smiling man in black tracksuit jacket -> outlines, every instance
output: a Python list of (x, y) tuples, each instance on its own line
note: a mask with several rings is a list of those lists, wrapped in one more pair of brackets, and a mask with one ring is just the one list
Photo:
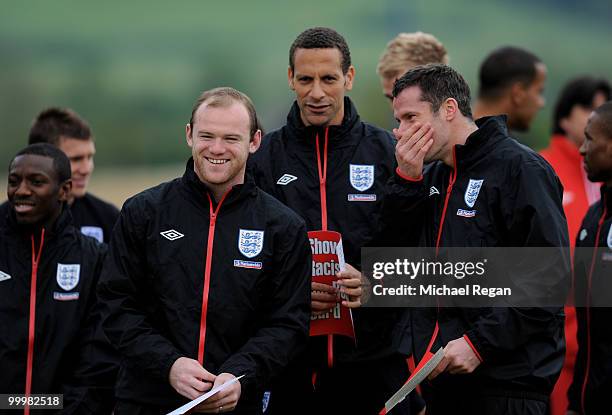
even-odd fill
[[(375, 226), (384, 187), (395, 168), (393, 137), (386, 131), (361, 121), (356, 108), (345, 93), (351, 89), (355, 70), (351, 64), (348, 46), (344, 38), (334, 30), (326, 28), (311, 28), (300, 34), (290, 48), (289, 86), (296, 92), (296, 99), (287, 117), (287, 125), (266, 135), (258, 152), (249, 161), (258, 185), (295, 211), (305, 220), (308, 231), (329, 230), (341, 233), (346, 263), (360, 268), (360, 250), (370, 238)], [(391, 337), (397, 315), (391, 310), (353, 308), (353, 317), (356, 340), (334, 334), (331, 352), (325, 335), (311, 338), (309, 350), (276, 383), (271, 392), (269, 413), (344, 413), (369, 414), (378, 412), (385, 402), (407, 379), (408, 373), (405, 359), (397, 353)], [(335, 292), (321, 293), (324, 288), (313, 282), (312, 303), (313, 314), (334, 307), (337, 298)], [(361, 287), (358, 273), (353, 270), (337, 276), (346, 278), (343, 290), (354, 298), (347, 306), (358, 307)], [(395, 410), (399, 414), (406, 410), (407, 402)], [(422, 402), (415, 402), (418, 411), (423, 407)], [(328, 360), (333, 360), (333, 367), (329, 367)]]
[[(100, 398), (104, 387), (112, 379), (113, 367), (100, 364), (96, 336), (97, 315), (94, 311), (95, 301), (95, 288), (102, 265), (105, 248), (92, 239), (81, 235), (73, 225), (66, 201), (71, 188), (69, 159), (59, 150), (48, 144), (34, 144), (19, 152), (10, 164), (7, 191), (9, 200), (0, 219), (0, 325), (3, 331), (0, 341), (0, 394), (64, 394), (64, 414), (105, 414)], [(17, 413), (12, 409), (5, 413)]]
[[(394, 132), (398, 140), (396, 152), (398, 169), (389, 186), (382, 212), (382, 233), (376, 236), (377, 246), (396, 245), (403, 239), (406, 246), (445, 247), (558, 247), (560, 261), (541, 261), (552, 289), (562, 298), (568, 287), (569, 254), (567, 228), (561, 205), (562, 187), (550, 166), (538, 155), (508, 136), (504, 117), (489, 117), (473, 122), (471, 116), (469, 87), (457, 72), (445, 65), (428, 65), (408, 71), (395, 83), (393, 108), (400, 125)], [(562, 307), (520, 309), (496, 307), (475, 309), (431, 308), (412, 310), (412, 332), (416, 356), (422, 357), (433, 335), (433, 351), (445, 346), (445, 357), (432, 373), (429, 394), (426, 398), (429, 414), (467, 413), (472, 414), (546, 414), (547, 400), (562, 367), (564, 352)], [(467, 189), (472, 189), (470, 207), (465, 196)], [(535, 273), (527, 278), (539, 278)]]
[(584, 158), (586, 172), (590, 181), (603, 183), (601, 190), (601, 199), (590, 207), (583, 221), (576, 243), (574, 262), (575, 290), (578, 324), (578, 351), (573, 381), (568, 391), (569, 405), (567, 414), (601, 414), (609, 412), (610, 396), (612, 392), (612, 330), (609, 325), (612, 318), (612, 287), (610, 283), (612, 272), (612, 102), (608, 102), (596, 109), (592, 114), (585, 130), (585, 139), (580, 150)]
[(105, 331), (123, 356), (116, 392), (119, 403), (114, 414), (160, 414), (234, 378), (244, 375), (238, 382), (204, 402), (198, 409), (205, 412), (261, 413), (263, 389), (271, 376), (278, 374), (306, 341), (309, 327), (310, 277), (310, 249), (303, 221), (281, 203), (257, 188), (245, 171), (247, 156), (258, 148), (261, 138), (253, 105), (248, 97), (232, 88), (219, 88), (204, 92), (194, 106), (185, 136), (193, 154), (182, 177), (142, 192), (126, 202), (114, 231), (99, 290), (107, 305), (108, 316), (104, 323)]

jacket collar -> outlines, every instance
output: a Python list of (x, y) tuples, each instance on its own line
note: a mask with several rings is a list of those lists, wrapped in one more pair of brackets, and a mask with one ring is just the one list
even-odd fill
[[(352, 129), (357, 128), (360, 119), (357, 110), (350, 98), (345, 96), (344, 99), (344, 116), (341, 124), (329, 127), (328, 137), (330, 148), (342, 147), (353, 144), (351, 142), (359, 139), (358, 134), (351, 134)], [(287, 117), (287, 133), (290, 137), (291, 141), (312, 148), (316, 134), (319, 134), (320, 138), (323, 138), (325, 133), (325, 127), (305, 126), (300, 115), (300, 109), (295, 100)]]
[(509, 139), (505, 115), (485, 117), (475, 120), (478, 129), (468, 136), (465, 144), (455, 146), (456, 163), (465, 167), (485, 157), (503, 140)]
[[(3, 219), (7, 226), (7, 230), (11, 233), (27, 239), (32, 235), (38, 237), (42, 229), (41, 227), (31, 226), (19, 224), (16, 218), (15, 211), (11, 208), (8, 202), (6, 204), (6, 215)], [(68, 227), (72, 225), (72, 215), (68, 207), (67, 203), (63, 203), (61, 213), (53, 224), (47, 228), (45, 228), (45, 240), (53, 239), (58, 235), (59, 235)]]
[[(193, 157), (190, 157), (186, 164), (186, 168), (181, 180), (184, 186), (192, 195), (196, 196), (195, 200), (201, 202), (208, 211), (209, 203), (206, 194), (209, 194), (215, 205), (212, 191), (201, 181), (195, 172)], [(257, 193), (257, 188), (251, 173), (248, 168), (245, 174), (245, 180), (243, 184), (233, 186), (229, 193), (223, 202), (224, 206), (235, 204)]]

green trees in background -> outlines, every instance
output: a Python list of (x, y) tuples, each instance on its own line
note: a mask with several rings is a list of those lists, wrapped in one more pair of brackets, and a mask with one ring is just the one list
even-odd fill
[(433, 2), (378, 1), (313, 1), (296, 5), (264, 1), (220, 2), (187, 1), (154, 3), (142, 0), (120, 3), (86, 3), (63, 0), (54, 2), (35, 1), (4, 4), (0, 19), (0, 164), (5, 166), (12, 155), (25, 144), (30, 122), (42, 108), (53, 105), (70, 106), (89, 120), (97, 138), (97, 165), (159, 164), (182, 161), (188, 153), (184, 144), (184, 126), (188, 119), (193, 101), (201, 90), (221, 85), (230, 85), (245, 91), (253, 98), (267, 130), (281, 126), (292, 99), (286, 79), (288, 49), (294, 37), (306, 27), (318, 25), (334, 27), (347, 38), (357, 70), (355, 86), (352, 95), (364, 119), (392, 129), (393, 122), (386, 99), (382, 96), (374, 67), (386, 42), (398, 32), (422, 30), (435, 34), (449, 50), (452, 65), (462, 72), (476, 94), (476, 72), (481, 59), (493, 48), (507, 43), (526, 47), (541, 57), (548, 66), (547, 105), (530, 134), (520, 139), (535, 147), (542, 147), (548, 139), (551, 107), (563, 82), (576, 75), (587, 73), (609, 77), (612, 73), (612, 55), (605, 52), (612, 37), (611, 16), (605, 0), (581, 2), (579, 11), (571, 2), (493, 2), (478, 0), (463, 5), (449, 0)]

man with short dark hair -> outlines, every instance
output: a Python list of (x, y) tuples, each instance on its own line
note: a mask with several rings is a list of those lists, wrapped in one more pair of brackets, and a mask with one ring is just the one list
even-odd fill
[(528, 131), (533, 119), (537, 113), (545, 104), (543, 94), (547, 71), (546, 67), (539, 58), (532, 53), (522, 48), (507, 46), (495, 50), (485, 58), (479, 69), (479, 91), (474, 110), (474, 118), (477, 119), (485, 116), (507, 114), (507, 124), (509, 129), (521, 132)]
[[(29, 146), (18, 152), (9, 165), (7, 193), (8, 201), (0, 219), (0, 322), (4, 334), (0, 338), (0, 392), (14, 394), (64, 394), (63, 414), (93, 414), (108, 415), (99, 394), (107, 384), (112, 367), (100, 366), (96, 337), (98, 320), (95, 309), (96, 300), (95, 291), (105, 250), (99, 243), (82, 235), (73, 227), (66, 203), (71, 190), (70, 165), (66, 155), (54, 146), (40, 143)], [(31, 413), (28, 407), (24, 413)]]
[[(589, 206), (599, 199), (599, 186), (587, 179), (579, 149), (585, 139), (584, 132), (590, 112), (610, 99), (610, 84), (606, 80), (586, 76), (572, 79), (564, 86), (557, 100), (553, 115), (553, 135), (548, 147), (540, 153), (551, 165), (559, 177), (564, 189), (563, 198), (563, 205), (568, 224), (570, 247), (573, 251), (574, 246), (581, 222)], [(565, 332), (567, 350), (563, 370), (551, 397), (551, 415), (563, 415), (567, 407), (567, 390), (571, 381), (577, 349), (576, 336), (576, 317), (574, 308), (568, 305), (564, 308), (566, 313)]]
[(241, 379), (197, 406), (201, 413), (261, 414), (263, 389), (271, 377), (279, 374), (306, 341), (308, 332), (310, 292), (310, 250), (304, 223), (295, 213), (255, 186), (251, 176), (245, 172), (247, 158), (259, 147), (261, 137), (253, 104), (246, 95), (231, 88), (216, 88), (203, 93), (194, 105), (191, 118), (186, 127), (186, 140), (192, 154), (182, 177), (141, 192), (125, 203), (110, 241), (109, 254), (98, 290), (107, 308), (106, 333), (123, 357), (116, 390), (117, 400), (116, 415), (158, 414), (168, 412), (210, 390), (244, 375)]
[(100, 242), (108, 242), (113, 227), (119, 212), (116, 207), (87, 192), (87, 187), (94, 168), (94, 162), (95, 146), (90, 127), (74, 110), (53, 107), (44, 110), (37, 116), (32, 125), (29, 134), (29, 144), (44, 142), (57, 146), (68, 156), (71, 164), (73, 185), (71, 194), (68, 200), (75, 226), (80, 229), (83, 234), (93, 237)]
[(612, 102), (608, 101), (594, 110), (590, 116), (585, 131), (585, 139), (580, 149), (589, 181), (601, 183), (601, 199), (590, 207), (583, 221), (576, 242), (574, 261), (575, 287), (575, 299), (578, 324), (578, 350), (573, 381), (568, 391), (568, 415), (580, 415), (601, 414), (609, 412), (610, 394), (612, 390), (612, 331), (609, 324), (612, 318), (610, 279), (610, 265), (612, 245)]
[[(350, 265), (360, 266), (360, 250), (371, 236), (375, 225), (384, 186), (394, 169), (394, 141), (389, 133), (361, 120), (353, 103), (345, 94), (352, 89), (355, 72), (346, 40), (331, 28), (314, 27), (306, 30), (297, 36), (289, 51), (288, 84), (297, 96), (283, 127), (266, 135), (260, 148), (251, 161), (256, 181), (262, 188), (299, 214), (305, 220), (309, 232), (336, 232), (341, 235), (347, 268), (330, 276), (337, 279), (337, 287), (318, 282), (313, 271), (312, 296), (312, 326), (323, 322), (333, 325), (347, 308), (351, 308), (355, 339), (329, 332), (311, 337), (308, 352), (300, 357), (275, 384), (271, 391), (268, 413), (276, 414), (297, 413), (376, 413), (408, 377), (406, 361), (397, 351), (397, 344), (392, 344), (392, 332), (397, 316), (393, 310), (361, 309), (361, 274)], [(394, 411), (407, 411), (408, 400)]]
[[(398, 167), (386, 193), (380, 220), (382, 229), (376, 238), (377, 246), (387, 246), (385, 241), (404, 241), (404, 246), (445, 247), (556, 247), (563, 262), (542, 260), (541, 269), (546, 273), (551, 295), (566, 282), (569, 269), (569, 254), (562, 247), (567, 246), (567, 227), (561, 206), (561, 186), (549, 165), (539, 156), (509, 137), (503, 117), (487, 117), (474, 122), (472, 118), (469, 87), (461, 75), (448, 66), (437, 64), (413, 68), (396, 81), (393, 93), (394, 115), (401, 125), (393, 131), (397, 139), (396, 153)], [(513, 308), (438, 308), (412, 309), (412, 335), (416, 357), (420, 359), (429, 352), (444, 346), (444, 358), (431, 374), (432, 382), (426, 396), (427, 414), (466, 413), (545, 414), (549, 395), (561, 369), (564, 354), (563, 335), (563, 316), (561, 307), (523, 309)], [(522, 275), (523, 279), (538, 280), (538, 275)]]

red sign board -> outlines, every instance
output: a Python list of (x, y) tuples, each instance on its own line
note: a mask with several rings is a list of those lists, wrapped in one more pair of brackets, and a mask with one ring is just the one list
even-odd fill
[[(310, 242), (312, 253), (312, 276), (313, 282), (322, 283), (338, 287), (336, 274), (343, 269), (345, 265), (341, 234), (333, 231), (309, 231), (308, 235)], [(351, 309), (341, 305), (341, 300), (349, 300), (344, 294), (339, 294), (337, 304), (330, 312), (311, 318), (310, 336), (331, 335), (341, 335), (355, 338)]]

